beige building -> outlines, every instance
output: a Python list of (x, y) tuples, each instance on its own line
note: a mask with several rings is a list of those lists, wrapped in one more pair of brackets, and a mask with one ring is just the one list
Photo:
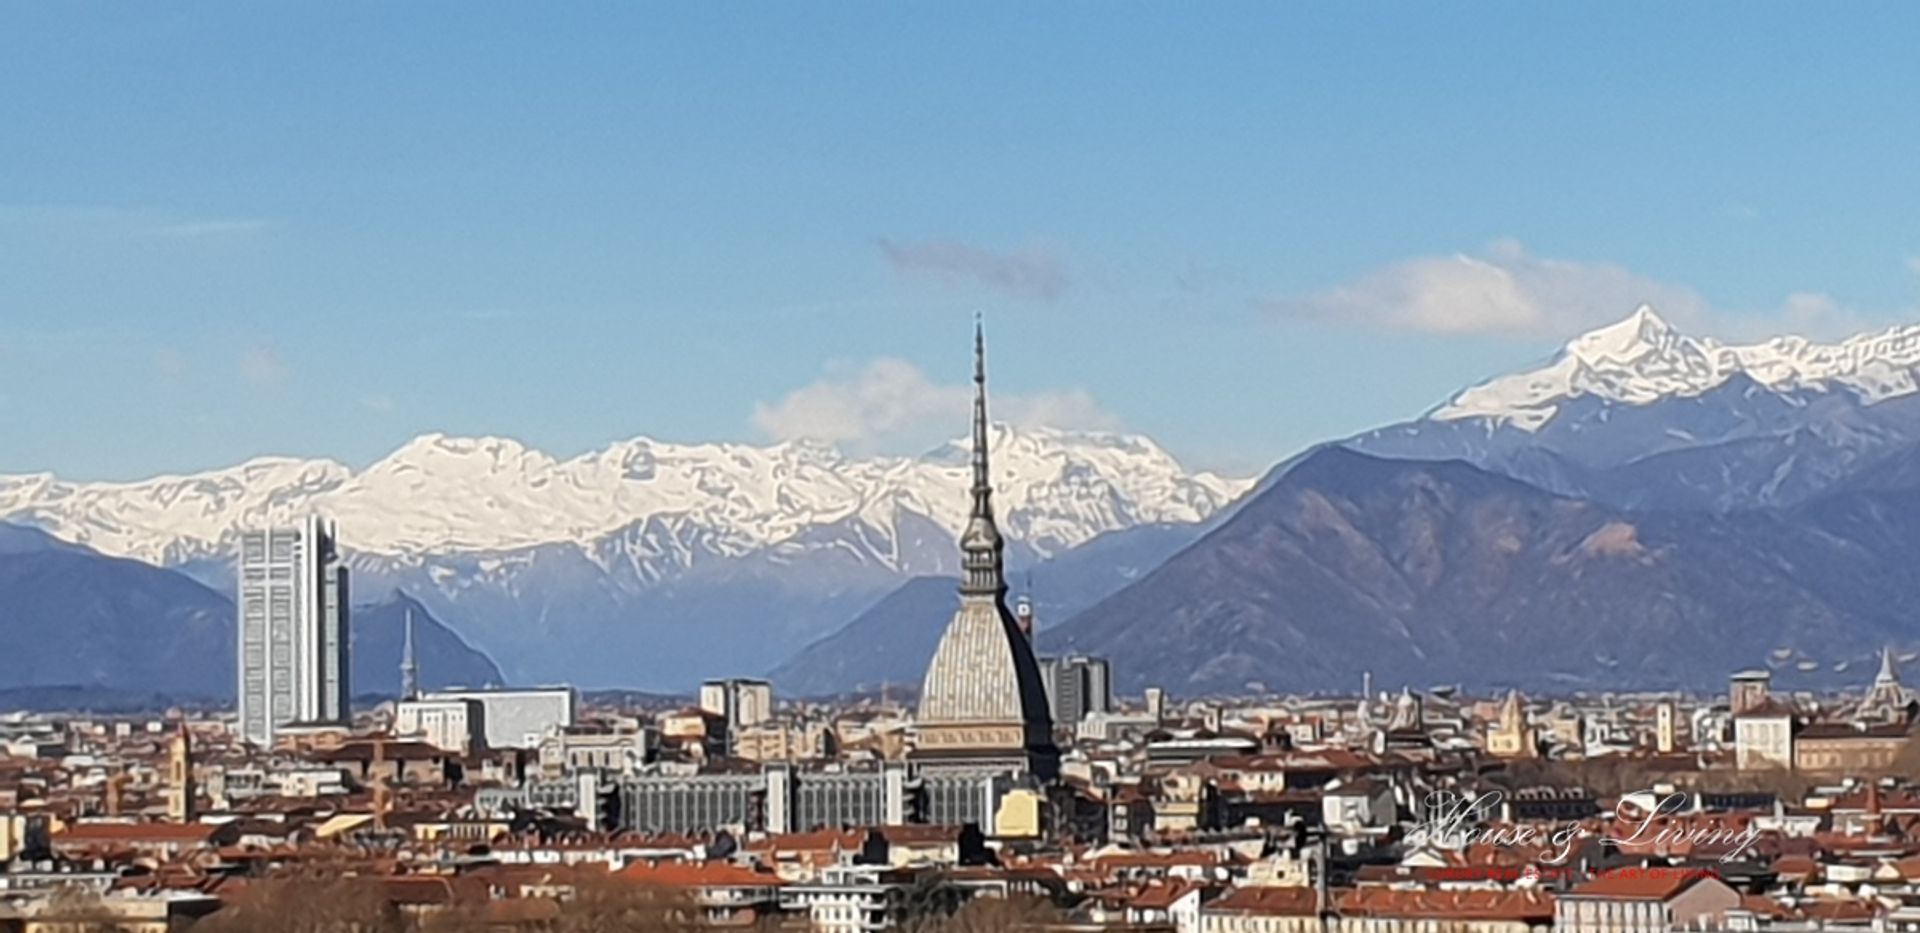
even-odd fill
[(0, 904), (0, 930), (18, 930), (22, 933), (93, 933), (109, 929), (117, 933), (168, 933), (189, 927), (195, 920), (217, 911), (221, 902), (213, 896), (196, 893), (169, 892), (161, 894), (137, 894), (118, 892), (105, 896), (76, 889), (61, 889), (27, 902)]
[(1676, 868), (1618, 868), (1561, 895), (1556, 904), (1554, 929), (1571, 933), (1663, 933), (1670, 930), (1699, 928), (1741, 905), (1740, 894), (1727, 884), (1700, 871)]
[(769, 722), (743, 729), (734, 736), (734, 756), (757, 762), (811, 760), (830, 757), (834, 754), (837, 744), (834, 731), (825, 723), (777, 723)]
[(1321, 933), (1325, 928), (1322, 921), (1318, 893), (1310, 887), (1247, 886), (1235, 889), (1200, 908), (1201, 933)]
[(1794, 722), (1791, 710), (1769, 698), (1745, 709), (1734, 717), (1736, 766), (1742, 770), (1786, 770), (1794, 767)]
[(1539, 743), (1537, 731), (1529, 724), (1524, 701), (1516, 691), (1510, 691), (1500, 708), (1498, 719), (1489, 728), (1486, 744), (1487, 754), (1502, 758), (1531, 758), (1537, 756)]
[(1336, 903), (1340, 933), (1523, 933), (1552, 929), (1555, 918), (1555, 900), (1551, 895), (1535, 890), (1429, 890), (1368, 886), (1346, 891)]
[(1882, 772), (1892, 769), (1902, 752), (1915, 738), (1913, 727), (1904, 721), (1877, 725), (1842, 723), (1817, 723), (1804, 726), (1794, 735), (1793, 757), (1795, 770), (1851, 775)]

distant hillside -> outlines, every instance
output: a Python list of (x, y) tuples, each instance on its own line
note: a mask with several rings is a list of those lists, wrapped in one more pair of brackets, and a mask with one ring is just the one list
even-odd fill
[(423, 689), (504, 684), (505, 679), (495, 662), (437, 619), (416, 600), (397, 593), (378, 603), (357, 605), (352, 610), (352, 643), (351, 686), (355, 695), (398, 696), (401, 690), (401, 663), (407, 614), (412, 613), (416, 654)]
[(1136, 583), (1042, 636), (1042, 650), (1087, 652), (1111, 657), (1123, 689), (1158, 683), (1183, 693), (1354, 689), (1367, 670), (1383, 685), (1447, 682), (1563, 688), (1716, 685), (1733, 669), (1765, 664), (1851, 683), (1870, 676), (1870, 668), (1846, 674), (1882, 644), (1920, 641), (1920, 510), (1920, 495), (1905, 489), (1846, 492), (1793, 509), (1732, 513), (1628, 512), (1554, 494), (1459, 463), (1386, 460), (1328, 447), (1294, 464), (1209, 534)]
[(824, 696), (861, 690), (874, 691), (887, 684), (918, 686), (958, 602), (957, 579), (931, 576), (911, 579), (831, 635), (811, 645), (770, 673), (770, 679), (784, 696)]
[(227, 598), (183, 576), (132, 560), (107, 557), (25, 528), (5, 527), (0, 530), (0, 643), (6, 646), (0, 669), (0, 689), (27, 687), (106, 687), (140, 693), (221, 697), (231, 697), (234, 691), (233, 607)]
[[(769, 676), (779, 690), (790, 695), (807, 696), (876, 692), (883, 687), (918, 689), (947, 624), (959, 602), (957, 577), (921, 576), (907, 581), (831, 634), (812, 643), (772, 671)], [(1040, 628), (1067, 618), (1142, 576), (1197, 537), (1208, 525), (1149, 525), (1104, 535), (1030, 569), (1015, 569), (1011, 575), (1016, 591), (1032, 598)]]
[[(234, 609), (231, 599), (181, 574), (132, 560), (108, 557), (21, 526), (0, 525), (0, 643), (7, 647), (0, 667), (0, 690), (16, 707), (141, 708), (170, 699), (231, 701), (235, 692)], [(351, 614), (354, 692), (398, 693), (403, 617), (410, 606), (415, 613), (416, 646), (426, 686), (502, 682), (498, 666), (409, 599), (394, 596), (378, 604), (356, 606)]]

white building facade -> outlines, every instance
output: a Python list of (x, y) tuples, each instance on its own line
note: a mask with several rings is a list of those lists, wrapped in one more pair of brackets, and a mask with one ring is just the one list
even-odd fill
[(242, 533), (237, 571), (239, 736), (259, 746), (272, 746), (280, 727), (293, 723), (345, 723), (350, 714), (348, 576), (339, 547), (335, 523), (313, 516), (295, 525)]

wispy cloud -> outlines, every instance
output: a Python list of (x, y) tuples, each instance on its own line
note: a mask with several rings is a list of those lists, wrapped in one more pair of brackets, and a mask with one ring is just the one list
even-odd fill
[[(757, 404), (751, 422), (765, 436), (781, 440), (808, 438), (842, 444), (857, 451), (918, 449), (965, 432), (972, 399), (970, 384), (938, 384), (910, 361), (881, 357), (856, 368), (834, 367), (821, 379), (788, 393), (777, 402)], [(1030, 395), (996, 394), (993, 399), (994, 420), (1020, 425), (1089, 430), (1118, 429), (1120, 420), (1100, 406), (1088, 392), (1079, 389)]]
[(154, 368), (160, 375), (169, 379), (177, 379), (185, 375), (189, 369), (189, 363), (185, 354), (176, 349), (163, 347), (153, 351), (152, 360)]
[(1067, 262), (1054, 248), (1036, 245), (1010, 251), (997, 251), (953, 240), (941, 239), (907, 242), (881, 238), (875, 242), (888, 264), (897, 274), (933, 278), (944, 282), (976, 285), (1016, 298), (1041, 301), (1055, 301), (1068, 290), (1072, 276)]
[(1826, 338), (1852, 333), (1891, 317), (1850, 310), (1823, 292), (1792, 293), (1776, 308), (1739, 312), (1716, 308), (1691, 287), (1640, 275), (1617, 263), (1547, 258), (1533, 255), (1518, 240), (1502, 239), (1479, 252), (1408, 259), (1383, 266), (1354, 279), (1302, 297), (1283, 297), (1260, 302), (1268, 311), (1281, 317), (1332, 324), (1444, 334), (1491, 334), (1521, 337), (1566, 337), (1619, 319), (1641, 304), (1650, 304), (1680, 327), (1700, 333), (1742, 339), (1788, 332)]
[(147, 233), (154, 237), (172, 239), (241, 238), (260, 235), (269, 229), (269, 224), (262, 220), (234, 219), (211, 219), (158, 224), (147, 228)]
[(382, 414), (392, 412), (396, 407), (393, 398), (383, 395), (371, 395), (361, 398), (360, 403), (363, 408), (369, 411)]
[(239, 373), (246, 382), (255, 385), (267, 385), (279, 382), (287, 376), (289, 369), (274, 346), (270, 344), (256, 344), (243, 351), (239, 363)]
[(198, 217), (148, 209), (105, 206), (50, 204), (0, 204), (0, 225), (97, 240), (196, 242), (245, 240), (261, 236), (272, 228), (267, 220), (235, 217)]

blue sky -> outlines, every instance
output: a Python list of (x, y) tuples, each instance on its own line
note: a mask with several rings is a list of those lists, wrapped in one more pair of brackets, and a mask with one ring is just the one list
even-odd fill
[(368, 463), (421, 431), (509, 435), (564, 456), (639, 433), (679, 441), (825, 434), (851, 450), (911, 450), (958, 431), (971, 313), (986, 313), (1000, 410), (1023, 420), (1140, 430), (1194, 464), (1252, 471), (1314, 441), (1418, 414), (1466, 383), (1545, 355), (1567, 337), (1652, 297), (1690, 329), (1743, 337), (1790, 328), (1827, 336), (1914, 318), (1920, 236), (1919, 59), (1912, 5), (1420, 4), (779, 4), (581, 5), (8, 3), (0, 11), (0, 470), (99, 479), (203, 469), (273, 452)]

